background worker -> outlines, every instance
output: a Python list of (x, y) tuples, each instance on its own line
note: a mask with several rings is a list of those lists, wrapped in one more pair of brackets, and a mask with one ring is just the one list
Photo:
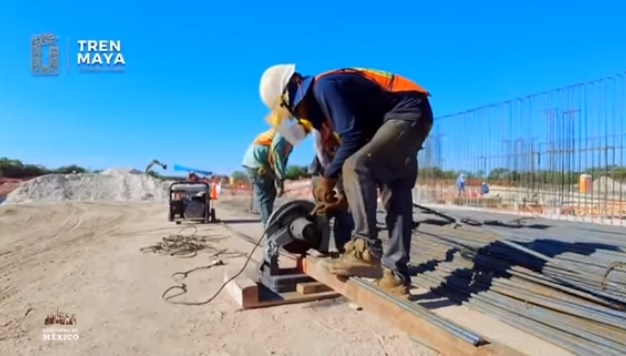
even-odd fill
[(484, 180), (481, 184), (480, 191), (481, 196), (486, 196), (489, 192), (490, 190), (488, 185)]
[(274, 203), (277, 196), (279, 197), (284, 194), (284, 183), (286, 166), (293, 147), (282, 135), (275, 130), (271, 129), (258, 135), (246, 152), (242, 164), (248, 175), (252, 184), (253, 193), (253, 197), (260, 211), (262, 223), (265, 225), (273, 210)]
[[(313, 128), (323, 133), (333, 131), (339, 136), (340, 144), (333, 159), (326, 168), (315, 189), (316, 199), (327, 202), (327, 209), (349, 204), (355, 224), (353, 242), (340, 259), (331, 262), (328, 267), (333, 274), (344, 276), (381, 276), (378, 282), (380, 288), (400, 296), (407, 296), (410, 283), (408, 267), (412, 228), (412, 192), (417, 176), (417, 155), (433, 124), (433, 115), (428, 99), (429, 93), (418, 85), (398, 75), (365, 69), (344, 69), (327, 72), (316, 77), (306, 76), (296, 72), (295, 64), (271, 66), (262, 75), (260, 86), (261, 99), (272, 111), (267, 121), (294, 145), (299, 144)], [(383, 252), (376, 226), (377, 188), (380, 184), (383, 204), (387, 212), (386, 220), (390, 241), (388, 249)], [(341, 174), (346, 194), (335, 196), (333, 190)]]
[[(333, 232), (335, 247), (338, 252), (343, 253), (345, 244), (349, 242), (354, 226), (354, 222), (351, 215), (346, 207), (338, 207), (333, 211), (325, 211), (329, 220), (334, 219), (333, 224)], [(318, 180), (323, 174), (325, 169), (331, 161), (332, 152), (325, 152), (323, 148), (322, 136), (319, 132), (314, 130), (313, 132), (316, 154), (310, 167), (310, 171), (312, 175), (312, 184), (314, 189)], [(345, 194), (339, 181), (336, 187), (338, 194)]]
[(458, 197), (466, 196), (465, 195), (466, 180), (466, 176), (464, 173), (460, 173), (457, 179), (457, 183)]

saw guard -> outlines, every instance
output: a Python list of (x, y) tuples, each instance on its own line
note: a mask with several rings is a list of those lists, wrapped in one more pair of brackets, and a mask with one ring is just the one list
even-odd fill
[[(266, 226), (266, 235), (268, 239), (272, 238), (278, 231), (292, 223), (295, 219), (310, 216), (316, 206), (313, 202), (306, 200), (296, 200), (285, 203), (273, 211), (268, 220)], [(281, 247), (286, 251), (295, 254), (304, 254), (311, 248), (316, 249), (321, 243), (322, 238), (320, 234), (319, 240), (310, 242), (295, 239)]]

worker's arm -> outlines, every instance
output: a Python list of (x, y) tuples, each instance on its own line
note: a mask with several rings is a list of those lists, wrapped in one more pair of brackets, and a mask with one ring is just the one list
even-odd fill
[(314, 129), (312, 133), (314, 140), (314, 145), (316, 153), (317, 158), (322, 167), (326, 167), (330, 164), (331, 160), (325, 153), (323, 149), (323, 139), (322, 135), (319, 131), (315, 130)]
[(318, 81), (314, 87), (314, 94), (325, 116), (333, 122), (334, 128), (341, 138), (341, 143), (334, 157), (326, 168), (324, 174), (325, 178), (338, 179), (341, 173), (343, 165), (347, 158), (358, 151), (365, 142), (364, 133), (359, 121), (355, 119), (355, 115), (344, 99), (344, 94), (341, 89), (341, 83), (330, 78)]
[[(311, 165), (312, 169), (312, 173), (316, 175), (323, 175), (325, 168), (328, 167), (331, 161), (331, 157), (322, 149), (323, 145), (321, 132), (314, 130), (313, 132), (316, 154), (313, 164)], [(335, 186), (340, 194), (345, 194), (343, 186), (343, 182), (340, 175)]]
[(280, 133), (276, 133), (273, 140), (272, 144), (270, 148), (270, 152), (273, 156), (274, 164), (274, 171), (277, 180), (281, 181), (285, 179), (285, 174), (289, 156), (292, 150), (292, 145), (288, 143)]

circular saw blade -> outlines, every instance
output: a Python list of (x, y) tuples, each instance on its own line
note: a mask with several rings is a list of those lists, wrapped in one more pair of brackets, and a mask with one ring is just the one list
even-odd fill
[[(277, 208), (270, 216), (267, 223), (267, 237), (271, 238), (276, 232), (292, 223), (295, 219), (310, 216), (315, 207), (313, 202), (306, 200), (294, 200), (286, 203)], [(294, 239), (289, 243), (282, 246), (285, 251), (295, 254), (304, 254), (310, 249), (315, 249), (320, 245), (320, 240), (310, 241), (298, 240)]]

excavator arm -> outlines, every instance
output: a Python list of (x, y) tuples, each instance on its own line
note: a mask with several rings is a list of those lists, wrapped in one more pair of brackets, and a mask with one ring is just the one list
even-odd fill
[(156, 160), (152, 160), (147, 166), (145, 170), (145, 174), (148, 174), (153, 166), (155, 165), (159, 166), (164, 170), (168, 169), (167, 168), (167, 165), (155, 159)]

